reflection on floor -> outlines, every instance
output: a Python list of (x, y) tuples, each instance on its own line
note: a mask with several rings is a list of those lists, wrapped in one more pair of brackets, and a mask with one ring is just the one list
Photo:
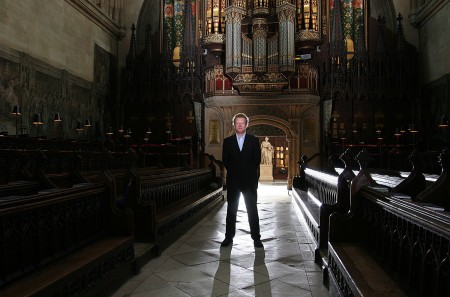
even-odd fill
[(245, 205), (242, 198), (239, 208), (236, 237), (232, 246), (225, 248), (219, 246), (224, 237), (226, 209), (226, 203), (211, 213), (175, 243), (163, 252), (161, 256), (152, 260), (141, 269), (140, 273), (132, 278), (114, 293), (114, 297), (130, 296), (134, 297), (147, 296), (157, 297), (222, 296), (255, 296), (259, 297), (292, 296), (319, 297), (328, 296), (328, 291), (322, 283), (321, 269), (314, 262), (313, 246), (311, 238), (304, 223), (300, 222), (294, 213), (285, 183), (272, 183), (268, 182), (259, 184), (258, 195), (258, 204), (262, 239), (265, 249), (255, 249), (250, 235)]

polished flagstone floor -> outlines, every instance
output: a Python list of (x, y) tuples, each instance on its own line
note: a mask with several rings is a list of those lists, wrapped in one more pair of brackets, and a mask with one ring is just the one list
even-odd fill
[(140, 273), (130, 279), (111, 296), (118, 297), (128, 296), (135, 297), (151, 296), (156, 297), (176, 297), (231, 296), (235, 297), (246, 296), (268, 297), (285, 296), (319, 297), (328, 296), (328, 291), (322, 283), (322, 273), (320, 267), (315, 264), (312, 240), (306, 226), (296, 216), (285, 183), (274, 183), (266, 182), (259, 185), (258, 194), (258, 206), (261, 230), (261, 238), (265, 248), (255, 249), (249, 231), (249, 227), (244, 202), (241, 198), (238, 214), (237, 231), (232, 247), (220, 248), (220, 242), (224, 239), (226, 210), (226, 202), (213, 211), (171, 246), (163, 252), (161, 256), (152, 260), (142, 267)]

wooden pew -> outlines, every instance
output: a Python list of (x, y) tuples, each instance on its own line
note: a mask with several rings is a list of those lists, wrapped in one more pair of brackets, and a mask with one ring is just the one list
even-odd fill
[[(443, 207), (430, 209), (428, 205), (409, 199), (399, 199), (397, 193), (379, 189), (366, 167), (369, 157), (362, 152), (358, 156), (361, 166), (359, 173), (352, 181), (350, 191), (350, 211), (345, 214), (334, 213), (330, 217), (328, 268), (330, 283), (330, 296), (450, 296), (450, 281), (448, 251), (450, 244), (450, 213), (443, 210)], [(449, 185), (448, 180), (444, 179), (447, 189)]]
[(102, 180), (103, 172), (106, 169), (110, 169), (111, 174), (116, 178), (118, 187), (117, 192), (122, 194), (123, 177), (129, 169), (133, 166), (134, 156), (132, 152), (116, 153), (113, 154), (106, 151), (86, 152), (88, 151), (36, 150), (0, 150), (0, 163), (2, 166), (0, 172), (0, 196), (11, 195), (27, 195), (36, 194), (38, 191), (62, 188), (69, 188), (79, 186), (91, 182), (98, 182)]
[(2, 231), (0, 243), (0, 296), (107, 296), (109, 292), (125, 278), (129, 277), (133, 271), (134, 257), (132, 215), (130, 211), (117, 209), (115, 205), (114, 179), (109, 172), (105, 172), (103, 183), (97, 183), (76, 188), (61, 189), (2, 202), (0, 209), (0, 227)]
[(41, 189), (48, 187), (44, 181), (40, 180), (40, 176), (36, 164), (40, 164), (44, 161), (42, 159), (36, 160), (29, 156), (28, 151), (11, 149), (0, 149), (0, 197), (15, 195), (29, 195), (36, 194)]
[(307, 156), (302, 157), (302, 162), (300, 165), (300, 176), (294, 179), (293, 201), (294, 205), (305, 219), (316, 244), (315, 253), (315, 261), (326, 268), (327, 256), (329, 216), (335, 212), (346, 213), (349, 208), (349, 183), (354, 177), (351, 167), (348, 166), (353, 155), (349, 149), (340, 156), (341, 161), (345, 166), (343, 171), (339, 175), (311, 169), (307, 167)]
[(135, 240), (139, 242), (151, 242), (156, 244), (156, 254), (158, 255), (171, 243), (201, 218), (201, 215), (207, 212), (223, 200), (223, 193), (222, 186), (211, 167), (204, 169), (190, 169), (167, 173), (144, 175), (137, 170), (131, 170), (130, 174), (134, 175), (124, 207), (132, 209), (134, 214)]
[[(400, 204), (402, 209), (399, 213), (404, 217), (414, 216), (418, 213), (428, 213), (432, 211), (440, 210), (439, 216), (442, 218), (450, 215), (444, 211), (449, 201), (448, 194), (450, 187), (446, 164), (450, 164), (442, 153), (440, 159), (442, 173), (434, 181), (431, 179), (426, 181), (422, 169), (422, 159), (417, 152), (413, 152), (409, 158), (413, 168), (408, 177), (401, 176), (395, 171), (372, 169), (368, 169), (368, 164), (372, 162), (372, 158), (363, 151), (358, 155), (360, 170), (351, 170), (356, 166), (347, 166), (349, 162), (344, 161), (345, 154), (340, 157), (346, 166), (339, 176), (337, 182), (332, 170), (328, 170), (331, 174), (312, 170), (308, 168), (304, 157), (300, 169), (300, 176), (294, 180), (294, 205), (300, 208), (316, 241), (317, 247), (322, 247), (320, 243), (327, 242), (328, 248), (316, 248), (316, 259), (324, 268), (324, 282), (328, 285), (328, 274), (330, 274), (330, 295), (335, 296), (381, 296), (388, 295), (403, 296), (404, 292), (400, 289), (401, 285), (397, 281), (404, 277), (403, 283), (409, 278), (405, 276), (393, 276), (386, 272), (386, 264), (378, 263), (378, 257), (372, 256), (367, 251), (376, 246), (380, 255), (384, 250), (389, 252), (402, 249), (400, 245), (395, 246), (396, 242), (402, 242), (401, 238), (393, 242), (393, 235), (391, 231), (389, 244), (383, 244), (382, 234), (386, 233), (386, 222), (395, 222), (389, 213), (384, 219), (374, 219), (375, 214), (386, 214), (386, 211), (374, 210), (361, 213), (360, 207), (365, 199), (356, 197), (360, 195), (372, 197), (375, 192), (384, 199), (378, 197), (377, 204), (390, 198), (390, 206), (397, 210)], [(324, 205), (326, 210), (332, 210), (329, 203), (324, 203), (327, 197), (348, 197), (341, 200), (347, 205), (340, 211), (323, 212)], [(368, 226), (364, 219), (372, 219), (372, 224), (378, 224), (376, 228), (372, 226), (379, 236), (373, 236), (374, 232), (361, 231), (362, 226)], [(437, 285), (437, 279), (448, 278), (446, 283), (450, 283), (450, 279), (442, 272), (447, 270), (441, 268), (441, 274), (434, 273), (432, 279), (426, 282)], [(321, 202), (320, 206), (307, 202), (309, 198), (306, 193), (316, 197)], [(369, 277), (375, 274), (385, 283), (386, 287), (380, 286)], [(322, 218), (329, 218), (329, 232), (324, 232)], [(366, 263), (370, 266), (367, 271), (357, 266), (358, 262)], [(402, 259), (404, 265), (410, 265), (412, 257)], [(424, 230), (423, 222), (418, 224), (417, 230)], [(407, 229), (411, 221), (406, 221), (402, 226)], [(449, 233), (447, 225), (440, 225), (445, 228), (444, 234)], [(443, 244), (439, 244), (440, 248), (447, 246), (447, 238)], [(364, 241), (371, 242), (365, 247), (360, 243)], [(424, 291), (431, 290), (432, 286), (428, 285)], [(447, 291), (441, 288), (440, 292), (445, 291), (444, 296), (448, 296)], [(411, 231), (403, 230), (403, 235)], [(444, 258), (440, 258), (441, 262), (446, 263)], [(336, 195), (339, 189), (344, 191)], [(391, 259), (390, 265), (396, 261)], [(420, 276), (426, 280), (426, 275)], [(343, 178), (346, 170), (347, 177)], [(347, 187), (351, 182), (352, 188)], [(347, 156), (347, 160), (354, 158)], [(350, 195), (350, 191), (357, 194)], [(354, 176), (353, 171), (359, 175)], [(426, 242), (421, 244), (426, 247)], [(324, 252), (329, 252), (325, 257)], [(442, 287), (444, 282), (439, 282)], [(412, 274), (411, 269), (407, 273)]]

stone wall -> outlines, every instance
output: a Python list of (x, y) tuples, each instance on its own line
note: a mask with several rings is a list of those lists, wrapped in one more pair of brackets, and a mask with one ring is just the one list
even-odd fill
[(117, 37), (112, 35), (99, 25), (93, 22), (83, 13), (68, 1), (45, 1), (24, 0), (20, 1), (2, 1), (0, 8), (0, 44), (18, 51), (26, 53), (35, 58), (54, 67), (64, 69), (77, 76), (89, 81), (93, 81), (94, 71), (94, 49), (96, 44), (110, 53), (117, 57)]
[(448, 0), (439, 10), (435, 11), (433, 15), (425, 22), (420, 24), (419, 30), (422, 76), (423, 83), (426, 84), (434, 81), (442, 77), (446, 74), (450, 73), (450, 60), (449, 56), (450, 40), (450, 3)]
[[(77, 0), (55, 1), (44, 1), (24, 0), (22, 1), (3, 1), (0, 7), (0, 78), (0, 133), (12, 135), (16, 133), (23, 136), (44, 136), (50, 138), (57, 137), (67, 139), (93, 140), (101, 138), (107, 125), (112, 125), (114, 117), (118, 77), (117, 54), (119, 41), (124, 36), (120, 26), (101, 11), (93, 2)], [(33, 115), (40, 113), (44, 124), (38, 127), (32, 124)], [(21, 106), (22, 115), (16, 119), (10, 114), (15, 105)], [(53, 120), (56, 112), (63, 118), (58, 127)], [(86, 130), (79, 131), (75, 129), (79, 121)], [(91, 127), (84, 127), (86, 120), (90, 121)]]

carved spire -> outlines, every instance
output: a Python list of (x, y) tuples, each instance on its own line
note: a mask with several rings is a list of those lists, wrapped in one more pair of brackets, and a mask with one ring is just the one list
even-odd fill
[(150, 24), (149, 23), (146, 30), (146, 34), (145, 51), (145, 57), (148, 61), (151, 60), (152, 54), (152, 29)]
[(341, 55), (344, 56), (345, 54), (345, 41), (343, 27), (343, 19), (342, 0), (334, 0), (331, 30), (330, 51), (330, 55), (335, 56)]
[(136, 74), (136, 36), (135, 32), (136, 28), (134, 22), (131, 27), (131, 35), (130, 42), (129, 51), (126, 57), (126, 70), (125, 74), (126, 84), (126, 92), (127, 96), (126, 100), (129, 102), (133, 102), (136, 98), (136, 84), (135, 80)]
[(366, 57), (367, 55), (367, 51), (365, 39), (365, 35), (364, 18), (361, 14), (359, 17), (358, 15), (358, 33), (357, 38), (356, 57), (359, 58)]
[(136, 57), (136, 36), (135, 32), (136, 28), (134, 22), (131, 27), (131, 34), (129, 50), (126, 60), (127, 64), (133, 63)]
[(345, 82), (346, 56), (346, 50), (344, 34), (343, 27), (343, 19), (342, 0), (334, 0), (334, 4), (332, 18), (330, 47), (330, 51), (329, 53), (331, 61), (331, 66), (330, 70), (331, 74), (331, 82), (330, 86), (332, 97), (334, 97), (334, 92), (338, 89), (344, 87)]
[(366, 48), (365, 37), (364, 18), (360, 15), (358, 18), (358, 27), (357, 44), (356, 49), (355, 56), (352, 61), (354, 66), (352, 70), (353, 82), (353, 91), (359, 99), (362, 95), (368, 93), (368, 70), (369, 66), (367, 49)]
[(403, 30), (402, 23), (403, 16), (399, 13), (397, 17), (397, 52), (404, 52), (405, 50), (405, 43)]
[(380, 53), (380, 54), (385, 52), (384, 33), (384, 28), (386, 21), (384, 17), (378, 16), (377, 21), (377, 52)]
[(197, 55), (196, 46), (195, 33), (195, 29), (192, 12), (192, 0), (186, 0), (184, 10), (184, 24), (183, 41), (181, 53), (180, 71), (182, 75), (186, 75), (193, 74), (190, 72), (195, 72), (196, 60)]

